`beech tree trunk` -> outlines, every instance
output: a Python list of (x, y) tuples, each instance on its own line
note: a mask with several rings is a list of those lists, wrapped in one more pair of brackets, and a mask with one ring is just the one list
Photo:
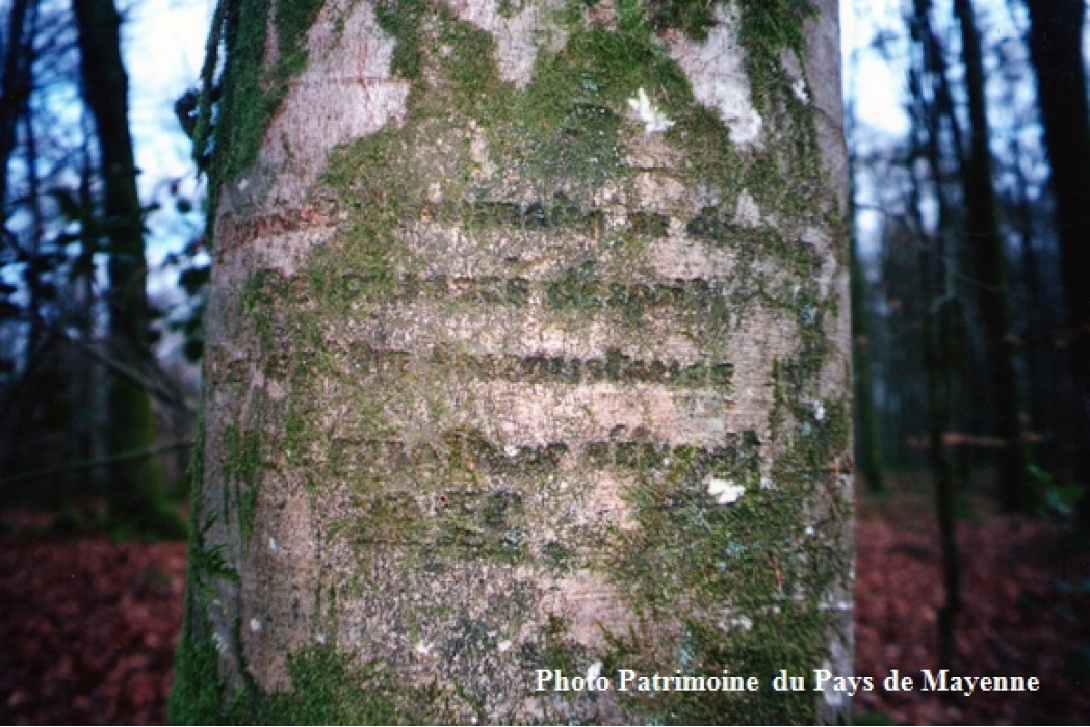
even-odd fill
[(878, 493), (886, 491), (885, 474), (874, 397), (873, 380), (871, 376), (871, 348), (866, 321), (866, 283), (857, 250), (852, 247), (850, 267), (853, 337), (853, 352), (855, 412), (854, 428), (858, 470), (869, 491)]
[[(814, 673), (851, 674), (851, 564), (849, 259), (835, 3), (788, 0), (739, 4), (533, 1), (264, 2), (241, 0), (221, 15), (228, 60), (213, 133), (214, 251), (201, 443), (198, 447), (186, 616), (170, 709), (175, 722), (791, 722), (843, 718), (848, 696)], [(744, 677), (742, 691), (669, 689), (660, 677)], [(775, 690), (780, 670), (805, 680), (805, 691)], [(573, 677), (606, 689), (579, 691)]]

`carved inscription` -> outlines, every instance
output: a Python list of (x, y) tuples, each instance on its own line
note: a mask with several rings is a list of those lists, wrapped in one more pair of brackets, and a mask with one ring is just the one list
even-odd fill
[[(444, 346), (438, 346), (419, 357), (421, 363), (448, 371), (459, 372), (473, 380), (496, 380), (529, 384), (559, 383), (564, 384), (587, 384), (605, 382), (628, 382), (651, 383), (680, 388), (708, 388), (729, 394), (733, 365), (727, 362), (684, 365), (675, 360), (667, 362), (634, 358), (614, 349), (607, 349), (601, 358), (584, 359), (555, 356), (532, 356), (473, 354), (457, 353)], [(406, 351), (378, 350), (365, 342), (351, 347), (353, 369), (371, 374), (406, 373), (412, 362), (413, 355)]]
[(651, 310), (676, 308), (700, 310), (709, 308), (715, 298), (724, 296), (728, 290), (727, 284), (698, 279), (632, 283), (609, 281), (597, 277), (592, 262), (568, 270), (539, 283), (522, 277), (506, 278), (495, 276), (475, 278), (442, 275), (423, 278), (409, 274), (401, 277), (391, 284), (386, 278), (351, 272), (341, 275), (337, 284), (339, 294), (389, 303), (410, 303), (424, 301), (526, 307), (535, 291), (543, 292), (546, 305), (553, 310), (597, 308), (644, 313)]
[(455, 462), (481, 475), (508, 475), (608, 467), (660, 471), (676, 468), (680, 463), (687, 474), (696, 477), (712, 472), (726, 471), (755, 456), (760, 441), (755, 432), (745, 432), (740, 435), (728, 435), (729, 443), (716, 447), (677, 445), (629, 439), (615, 439), (585, 442), (574, 450), (562, 441), (540, 445), (507, 445), (499, 448), (480, 435), (449, 434), (437, 443), (424, 443), (411, 446), (402, 440), (337, 438), (333, 444), (334, 457), (350, 469), (366, 469), (381, 461), (405, 472), (439, 467), (442, 462)]

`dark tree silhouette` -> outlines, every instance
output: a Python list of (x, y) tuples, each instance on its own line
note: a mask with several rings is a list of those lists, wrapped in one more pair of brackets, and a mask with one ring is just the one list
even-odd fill
[[(1076, 482), (1090, 488), (1090, 297), (1087, 293), (1087, 277), (1090, 273), (1090, 242), (1086, 236), (1090, 226), (1090, 110), (1088, 106), (1082, 41), (1085, 19), (1085, 3), (1081, 0), (1027, 0), (1032, 23), (1030, 48), (1037, 75), (1039, 105), (1052, 172), (1052, 184), (1056, 201), (1056, 224), (1061, 246), (1062, 270), (1070, 337), (1069, 351), (1072, 374), (1074, 418), (1072, 455)], [(1084, 495), (1080, 507), (1080, 520), (1085, 530), (1090, 531), (1090, 497)]]
[(979, 284), (980, 315), (983, 327), (995, 431), (1004, 442), (998, 461), (999, 498), (1006, 511), (1029, 513), (1033, 511), (1037, 500), (1029, 475), (1029, 461), (1021, 419), (1022, 397), (1015, 366), (1015, 342), (1011, 322), (1007, 262), (998, 227), (998, 213), (992, 178), (992, 160), (988, 140), (989, 130), (984, 85), (983, 52), (970, 0), (955, 0), (954, 8), (959, 22), (969, 116), (969, 145), (963, 165), (966, 240)]

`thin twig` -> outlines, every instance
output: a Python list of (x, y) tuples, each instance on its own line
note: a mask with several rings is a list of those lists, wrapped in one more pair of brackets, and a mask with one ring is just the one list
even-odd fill
[(150, 457), (168, 451), (186, 448), (192, 446), (192, 440), (186, 439), (139, 450), (135, 450), (107, 456), (20, 474), (0, 479), (0, 488), (8, 486), (16, 483), (41, 477), (47, 477), (69, 472), (82, 470)]

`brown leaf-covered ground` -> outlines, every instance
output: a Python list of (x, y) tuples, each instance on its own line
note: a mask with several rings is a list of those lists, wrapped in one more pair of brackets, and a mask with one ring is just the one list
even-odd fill
[(165, 720), (165, 701), (172, 676), (173, 653), (180, 625), (185, 562), (185, 544), (173, 543), (111, 545), (103, 539), (71, 541), (26, 542), (7, 540), (0, 547), (0, 724), (162, 724)]
[[(1038, 693), (956, 696), (946, 700), (917, 691), (898, 694), (882, 692), (881, 682), (891, 668), (919, 679), (919, 668), (937, 669), (935, 626), (937, 608), (942, 599), (936, 529), (925, 508), (894, 498), (861, 508), (857, 541), (856, 674), (874, 676), (877, 690), (856, 697), (856, 718), (873, 723), (964, 724), (1041, 723), (1090, 724), (1090, 550), (1064, 552), (1061, 526), (1027, 519), (990, 517), (985, 522), (960, 525), (960, 544), (965, 557), (965, 605), (958, 638), (958, 672), (971, 676), (1016, 675), (1039, 677), (1042, 687)], [(162, 724), (174, 648), (180, 626), (185, 550), (181, 543), (111, 545), (103, 539), (63, 540), (40, 531), (34, 536), (0, 538), (0, 724)]]
[(1090, 724), (1090, 553), (1064, 554), (1061, 550), (1063, 532), (1058, 526), (1022, 518), (1000, 517), (983, 524), (960, 524), (958, 541), (963, 558), (963, 608), (958, 620), (956, 673), (968, 676), (1037, 676), (1042, 687), (1035, 693), (976, 693), (968, 697), (919, 692), (885, 692), (880, 684), (892, 668), (922, 684), (920, 669), (938, 670), (936, 614), (943, 599), (936, 527), (931, 519), (916, 523), (867, 518), (859, 522), (856, 571), (856, 674), (874, 676), (876, 691), (859, 695), (855, 701), (856, 716), (879, 713), (900, 724)]

